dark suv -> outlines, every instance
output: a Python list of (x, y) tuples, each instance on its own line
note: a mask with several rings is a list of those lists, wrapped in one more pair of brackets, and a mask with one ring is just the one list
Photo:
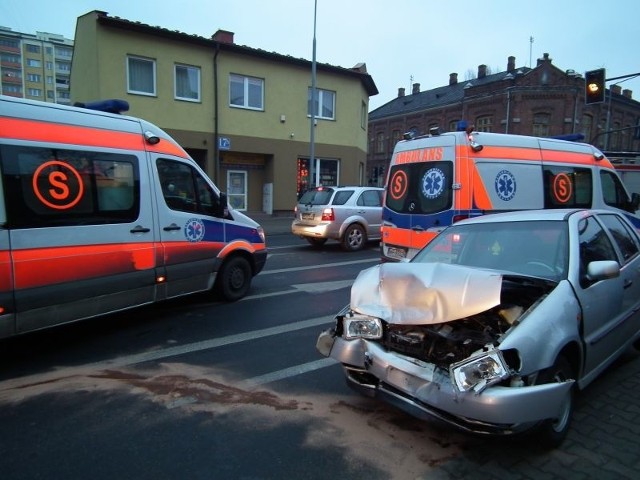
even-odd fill
[(377, 187), (343, 186), (339, 187), (324, 187), (320, 186), (309, 190), (302, 195), (295, 209), (295, 218), (292, 223), (292, 233), (305, 239), (314, 246), (321, 246), (329, 239), (340, 241), (344, 250), (353, 251), (362, 249), (368, 240), (380, 240), (380, 230), (382, 214), (382, 201), (384, 189)]

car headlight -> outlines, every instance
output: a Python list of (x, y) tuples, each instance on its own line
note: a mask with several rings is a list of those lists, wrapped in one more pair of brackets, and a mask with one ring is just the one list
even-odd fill
[(457, 388), (462, 392), (473, 390), (478, 394), (488, 386), (497, 383), (510, 376), (510, 371), (499, 349), (491, 351), (450, 365), (450, 374)]
[(343, 337), (346, 339), (362, 338), (367, 339), (378, 339), (382, 338), (383, 332), (382, 323), (380, 319), (364, 315), (355, 314), (343, 317)]

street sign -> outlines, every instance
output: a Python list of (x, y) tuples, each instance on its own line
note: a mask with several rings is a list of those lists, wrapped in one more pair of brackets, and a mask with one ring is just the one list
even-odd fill
[(219, 142), (218, 146), (220, 150), (230, 150), (231, 144), (230, 139), (226, 137), (219, 137)]

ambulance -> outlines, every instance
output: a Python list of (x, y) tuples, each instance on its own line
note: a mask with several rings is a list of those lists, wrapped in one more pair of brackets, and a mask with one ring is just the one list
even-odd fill
[(252, 279), (264, 266), (267, 255), (264, 231), (256, 222), (228, 206), (226, 197), (177, 143), (158, 127), (141, 119), (108, 112), (127, 111), (128, 105), (122, 101), (108, 101), (72, 107), (0, 96), (0, 339), (198, 292), (217, 289), (226, 300), (236, 301), (248, 292)]
[(383, 261), (398, 261), (411, 258), (446, 226), (465, 218), (504, 211), (547, 208), (606, 208), (622, 211), (636, 227), (640, 229), (640, 218), (635, 213), (640, 203), (640, 196), (636, 193), (630, 196), (611, 163), (599, 150), (588, 144), (564, 140), (505, 134), (461, 131), (441, 133), (434, 127), (429, 135), (401, 140), (395, 147), (388, 172), (381, 230), (381, 256)]

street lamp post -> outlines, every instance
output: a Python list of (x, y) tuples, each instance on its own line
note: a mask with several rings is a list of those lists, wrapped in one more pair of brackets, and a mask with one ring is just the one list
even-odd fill
[(309, 171), (310, 179), (314, 186), (319, 186), (319, 177), (316, 166), (315, 157), (315, 137), (316, 107), (317, 96), (316, 85), (316, 24), (317, 0), (314, 0), (314, 15), (313, 36), (312, 59), (312, 77), (311, 100), (310, 131), (310, 166)]

